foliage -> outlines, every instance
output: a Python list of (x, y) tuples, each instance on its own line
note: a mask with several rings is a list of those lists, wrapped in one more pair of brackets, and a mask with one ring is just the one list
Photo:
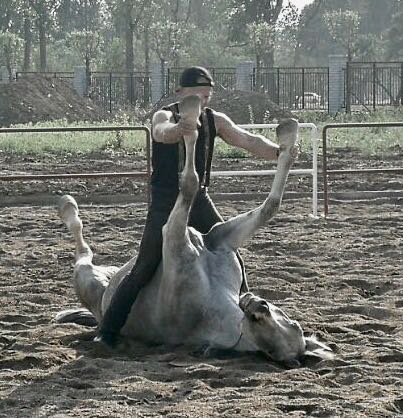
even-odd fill
[(341, 10), (326, 12), (324, 16), (324, 19), (332, 39), (343, 46), (347, 53), (349, 60), (351, 60), (353, 51), (355, 47), (359, 30), (360, 18), (357, 12), (350, 10)]
[(150, 27), (150, 31), (152, 42), (152, 46), (160, 61), (174, 61), (180, 57), (184, 52), (185, 48), (184, 47), (186, 43), (189, 39), (189, 35), (192, 28), (190, 25), (185, 26), (181, 23), (170, 20), (152, 23)]
[[(9, 66), (17, 65), (19, 71), (23, 68), (71, 71), (73, 65), (85, 64), (95, 70), (149, 70), (150, 62), (167, 61), (168, 66), (181, 66), (195, 63), (208, 66), (233, 66), (242, 60), (260, 61), (261, 65), (310, 65), (315, 66), (326, 65), (329, 52), (338, 53), (350, 49), (357, 59), (402, 59), (402, 1), (395, 0), (315, 0), (299, 14), (288, 0), (44, 0), (2, 0), (0, 4), (1, 60)], [(329, 19), (330, 15), (336, 18), (338, 9), (344, 14), (336, 19)], [(7, 44), (11, 45), (6, 53), (3, 46)], [(357, 29), (357, 15), (361, 23)]]
[(391, 26), (387, 32), (387, 55), (389, 59), (398, 59), (403, 60), (403, 10), (400, 12), (395, 14), (392, 19)]
[(260, 65), (260, 58), (266, 54), (268, 50), (269, 51), (273, 49), (275, 41), (275, 27), (267, 22), (255, 22), (247, 24), (247, 28), (249, 33), (249, 41), (254, 51), (257, 58), (258, 65)]
[(8, 32), (0, 32), (0, 50), (2, 54), (0, 56), (0, 65), (6, 66), (8, 70), (10, 75), (12, 70), (16, 68), (21, 58), (21, 53), (22, 49), (23, 41), (20, 37), (12, 33)]
[[(345, 53), (346, 49), (340, 42), (336, 42), (330, 35), (324, 17), (326, 13), (341, 10), (350, 10), (357, 13), (360, 19), (360, 25), (354, 52), (356, 59), (368, 61), (367, 52), (376, 55), (376, 60), (380, 62), (386, 55), (384, 37), (385, 33), (391, 25), (392, 16), (401, 8), (402, 4), (401, 0), (314, 0), (314, 2), (303, 9), (297, 34), (296, 65), (309, 65), (316, 66), (328, 65), (328, 53)], [(345, 34), (341, 35), (345, 38)]]
[(82, 31), (75, 30), (68, 34), (66, 39), (69, 46), (81, 57), (82, 61), (88, 60), (91, 61), (95, 58), (100, 49), (101, 45), (101, 40), (97, 32), (90, 30), (80, 30)]

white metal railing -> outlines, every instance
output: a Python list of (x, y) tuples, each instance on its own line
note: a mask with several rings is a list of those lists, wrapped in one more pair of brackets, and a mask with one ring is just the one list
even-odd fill
[[(290, 170), (290, 174), (303, 176), (304, 175), (312, 175), (312, 215), (317, 218), (318, 208), (318, 149), (317, 126), (312, 123), (300, 123), (299, 128), (306, 128), (311, 130), (312, 154), (313, 155), (312, 162), (312, 169), (298, 169)], [(248, 176), (261, 176), (274, 175), (277, 170), (243, 170), (235, 171), (228, 170), (224, 171), (211, 171), (211, 177)], [(244, 129), (267, 129), (276, 128), (279, 124), (243, 124), (245, 125), (237, 125)]]

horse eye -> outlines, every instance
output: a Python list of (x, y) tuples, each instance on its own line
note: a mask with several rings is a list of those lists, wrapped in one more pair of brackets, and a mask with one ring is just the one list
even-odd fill
[(267, 301), (263, 300), (259, 302), (259, 304), (263, 309), (264, 307), (264, 314), (267, 316), (271, 314), (269, 304), (268, 305)]

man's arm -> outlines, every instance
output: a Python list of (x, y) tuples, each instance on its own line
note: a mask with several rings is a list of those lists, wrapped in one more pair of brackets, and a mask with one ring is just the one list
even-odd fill
[(217, 134), (220, 137), (227, 143), (234, 146), (244, 149), (256, 156), (269, 160), (276, 160), (278, 155), (279, 146), (275, 143), (264, 137), (264, 136), (252, 133), (239, 127), (226, 115), (220, 112), (214, 112), (214, 117)]
[(167, 144), (173, 144), (178, 142), (183, 136), (188, 135), (192, 135), (197, 128), (197, 122), (194, 122), (183, 119), (180, 119), (178, 123), (174, 122), (173, 116), (171, 111), (159, 110), (154, 115), (152, 121), (152, 131), (153, 137), (155, 141)]

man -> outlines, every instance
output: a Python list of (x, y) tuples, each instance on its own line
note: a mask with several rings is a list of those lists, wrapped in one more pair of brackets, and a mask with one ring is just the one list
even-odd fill
[[(179, 174), (184, 164), (184, 153), (183, 136), (192, 135), (197, 128), (199, 134), (196, 144), (196, 170), (199, 176), (200, 188), (192, 207), (189, 224), (202, 233), (207, 233), (215, 223), (223, 221), (208, 195), (207, 190), (209, 182), (214, 143), (214, 139), (217, 135), (230, 145), (242, 148), (267, 160), (276, 160), (279, 152), (279, 146), (260, 135), (254, 134), (240, 128), (226, 115), (206, 107), (210, 100), (214, 84), (211, 74), (204, 67), (189, 67), (181, 74), (178, 92), (181, 98), (192, 95), (198, 95), (201, 100), (202, 113), (198, 121), (192, 121), (187, 118), (181, 118), (179, 110), (181, 103), (175, 103), (161, 109), (154, 114), (152, 122), (152, 134), (153, 140), (152, 153), (151, 204), (145, 226), (137, 260), (132, 270), (123, 280), (116, 291), (100, 325), (98, 339), (111, 346), (115, 345), (121, 329), (139, 292), (152, 278), (162, 258), (162, 227), (166, 222), (174, 205), (179, 192)], [(248, 291), (245, 273), (241, 292)], [(238, 257), (243, 270), (243, 261)]]

